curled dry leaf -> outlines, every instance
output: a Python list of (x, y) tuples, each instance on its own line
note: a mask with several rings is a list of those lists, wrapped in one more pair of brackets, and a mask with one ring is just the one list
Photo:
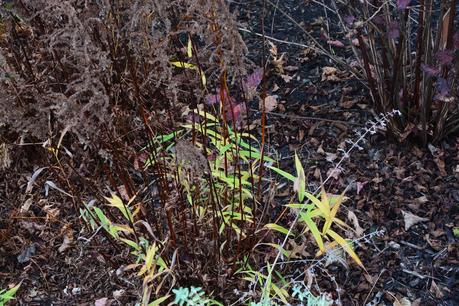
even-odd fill
[(423, 218), (415, 215), (409, 212), (403, 211), (402, 209), (402, 213), (404, 218), (405, 228), (405, 230), (408, 231), (410, 227), (418, 223), (423, 222), (429, 221), (429, 219), (427, 218)]
[(336, 69), (338, 68), (331, 67), (327, 67), (327, 66), (322, 68), (322, 72), (321, 81), (330, 81), (335, 82), (340, 81), (340, 79), (337, 75), (338, 70)]
[(354, 212), (353, 212), (350, 210), (348, 210), (348, 214), (347, 217), (353, 224), (354, 229), (357, 236), (358, 237), (362, 236), (364, 232), (364, 230), (360, 227), (358, 219)]
[(64, 237), (63, 242), (59, 248), (58, 249), (59, 252), (62, 253), (66, 251), (71, 245), (73, 241), (73, 233), (70, 227), (71, 226), (64, 226), (63, 230), (64, 234)]

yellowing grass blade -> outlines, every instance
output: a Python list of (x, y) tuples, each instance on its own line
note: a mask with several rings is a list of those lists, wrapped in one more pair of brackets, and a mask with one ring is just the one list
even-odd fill
[(140, 276), (151, 269), (153, 262), (154, 261), (157, 249), (155, 242), (153, 245), (148, 248), (145, 258), (145, 263), (138, 275)]
[(320, 250), (323, 251), (324, 251), (324, 244), (322, 238), (322, 236), (319, 230), (314, 222), (307, 213), (303, 213), (300, 215), (302, 220), (306, 223), (318, 245)]
[(207, 83), (206, 77), (204, 71), (201, 69), (199, 69), (199, 73), (201, 77), (201, 81), (203, 86), (205, 87)]
[(285, 235), (293, 235), (290, 231), (290, 234), (288, 229), (286, 229), (286, 228), (274, 223), (269, 223), (264, 226), (264, 227), (272, 230), (275, 230)]
[(339, 197), (334, 205), (331, 210), (330, 214), (326, 220), (324, 225), (322, 233), (324, 234), (328, 233), (327, 232), (330, 228), (334, 220), (338, 210), (343, 200), (344, 196), (344, 191)]
[(116, 207), (123, 215), (128, 221), (133, 222), (133, 219), (131, 211), (124, 205), (122, 200), (117, 196), (114, 193), (111, 198), (105, 197), (106, 200), (110, 203), (109, 206)]
[(190, 37), (188, 38), (187, 51), (187, 55), (190, 59), (192, 56), (192, 42)]
[(193, 64), (180, 61), (171, 61), (170, 63), (174, 66), (181, 68), (190, 69), (194, 69), (195, 67), (195, 65)]
[(321, 191), (321, 202), (323, 206), (327, 211), (328, 213), (327, 215), (331, 214), (330, 213), (330, 205), (327, 193), (326, 193), (323, 185), (322, 184)]
[(294, 182), (294, 189), (298, 194), (298, 198), (300, 203), (303, 202), (305, 194), (305, 175), (303, 167), (297, 153), (295, 153), (295, 164), (297, 175), (297, 176)]
[(337, 242), (351, 257), (360, 267), (364, 268), (364, 267), (361, 261), (354, 251), (347, 242), (347, 241), (335, 232), (334, 231), (330, 229), (331, 230), (328, 230), (327, 234)]
[(329, 213), (326, 206), (324, 206), (322, 202), (313, 195), (307, 192), (305, 192), (305, 196), (314, 204), (315, 204), (322, 214), (322, 218), (323, 216), (325, 218)]

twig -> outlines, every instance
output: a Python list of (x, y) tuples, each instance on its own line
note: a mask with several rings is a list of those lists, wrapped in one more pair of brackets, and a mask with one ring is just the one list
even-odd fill
[[(268, 114), (281, 117), (294, 119), (305, 120), (311, 120), (329, 122), (334, 123), (338, 123), (346, 125), (360, 126), (364, 126), (363, 124), (355, 123), (339, 120), (330, 119), (318, 117), (306, 116), (290, 115), (273, 112), (265, 112)], [(254, 111), (258, 110), (252, 109), (250, 110)]]

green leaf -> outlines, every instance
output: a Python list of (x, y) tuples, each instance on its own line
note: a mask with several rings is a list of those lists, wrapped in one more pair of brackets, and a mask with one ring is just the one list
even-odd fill
[(307, 213), (302, 213), (301, 212), (300, 217), (306, 224), (310, 230), (319, 247), (320, 251), (324, 251), (324, 245), (323, 241), (322, 236), (317, 226)]
[(275, 230), (279, 232), (284, 234), (285, 235), (292, 235), (294, 234), (288, 231), (290, 230), (286, 229), (286, 228), (274, 223), (269, 223), (264, 226), (265, 227), (269, 229), (274, 230)]
[(157, 306), (161, 305), (161, 303), (167, 300), (170, 296), (171, 295), (167, 295), (165, 296), (164, 296), (160, 298), (159, 298), (152, 302), (147, 305), (149, 306)]
[(17, 285), (15, 286), (10, 289), (5, 291), (5, 290), (0, 291), (0, 305), (4, 305), (8, 302), (14, 298), (14, 296), (18, 290), (22, 283), (22, 281)]
[(325, 218), (325, 216), (329, 215), (329, 211), (327, 209), (320, 200), (315, 197), (315, 196), (308, 192), (305, 192), (305, 195), (311, 202), (317, 206)]
[(453, 233), (456, 238), (458, 238), (459, 236), (459, 227), (454, 227), (453, 229)]
[(120, 240), (133, 248), (138, 251), (139, 250), (142, 248), (135, 242), (131, 240), (123, 238), (120, 238)]
[(288, 292), (284, 289), (279, 288), (278, 286), (273, 283), (272, 284), (272, 288), (276, 294), (282, 301), (284, 304), (285, 305), (289, 305), (288, 300), (287, 302), (287, 297), (289, 296)]
[[(284, 205), (290, 208), (298, 209), (302, 209), (303, 211), (312, 209), (313, 207), (314, 209), (314, 205), (312, 204), (286, 204), (288, 205)], [(312, 219), (312, 216), (311, 217)]]
[(111, 222), (105, 215), (100, 208), (96, 207), (93, 207), (94, 211), (98, 217), (102, 225), (102, 226), (106, 227), (110, 225), (111, 223)]
[(295, 182), (295, 176), (291, 175), (291, 174), (280, 169), (272, 166), (269, 166), (267, 167), (280, 175), (293, 182)]

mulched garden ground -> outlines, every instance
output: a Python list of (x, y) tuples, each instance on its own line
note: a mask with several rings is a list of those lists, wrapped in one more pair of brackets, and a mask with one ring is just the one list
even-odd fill
[[(332, 275), (336, 280), (343, 305), (405, 305), (408, 299), (414, 305), (459, 305), (459, 245), (452, 229), (458, 226), (459, 180), (459, 137), (451, 137), (423, 151), (414, 145), (393, 143), (380, 133), (369, 137), (361, 150), (353, 151), (341, 170), (327, 185), (327, 190), (337, 194), (351, 184), (344, 214), (355, 214), (364, 235), (381, 230), (382, 234), (362, 244), (357, 250), (364, 264), (368, 275), (354, 265), (349, 267), (335, 263), (318, 272), (317, 281), (322, 290), (334, 292), (337, 288), (329, 280)], [(32, 146), (14, 146), (10, 148), (11, 163), (5, 161), (0, 171), (0, 288), (24, 280), (17, 298), (20, 305), (94, 305), (95, 300), (107, 297), (112, 300), (112, 305), (133, 305), (139, 284), (124, 276), (118, 268), (126, 254), (116, 253), (112, 246), (93, 243), (87, 235), (70, 198), (51, 188), (46, 195), (43, 187), (46, 181), (58, 181), (55, 172), (46, 170), (36, 180), (34, 186), (27, 186), (32, 175), (38, 168), (47, 166), (46, 156)], [(320, 175), (325, 177), (341, 157), (338, 149), (344, 147), (346, 139), (356, 139), (355, 133), (372, 117), (370, 98), (363, 85), (326, 58), (316, 54), (310, 49), (274, 41), (279, 56), (283, 55), (283, 64), (272, 65), (269, 74), (268, 94), (277, 96), (278, 106), (268, 116), (269, 146), (279, 154), (285, 167), (293, 167), (292, 158), (295, 151), (299, 153), (304, 165), (310, 187), (320, 185)], [(313, 1), (279, 1), (279, 7), (320, 40), (321, 28), (326, 29), (328, 25), (323, 21), (324, 9)], [(265, 34), (282, 40), (308, 45), (312, 44), (300, 29), (271, 5), (266, 5)], [(231, 4), (238, 12), (244, 28), (261, 34), (260, 17), (263, 13), (260, 0)], [(252, 60), (260, 63), (260, 54), (268, 53), (269, 45), (264, 50), (261, 38), (253, 34), (243, 32)], [(336, 68), (331, 75), (323, 75), (324, 67)], [(335, 48), (336, 55), (346, 56), (346, 50)], [(281, 202), (285, 200), (280, 189), (275, 200)], [(255, 111), (252, 115), (255, 121), (260, 116)], [(253, 103), (253, 108), (258, 110), (258, 103)]]

